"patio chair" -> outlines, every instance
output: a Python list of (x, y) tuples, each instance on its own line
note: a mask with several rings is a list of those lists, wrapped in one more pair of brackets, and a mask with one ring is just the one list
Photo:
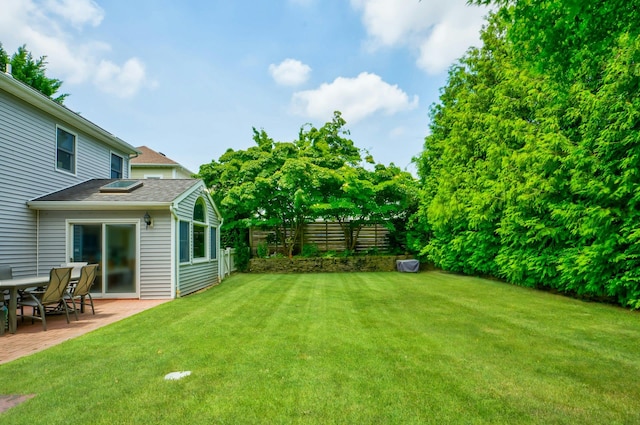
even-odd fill
[[(7, 265), (0, 265), (0, 280), (9, 280), (13, 278), (13, 276), (12, 267)], [(3, 303), (8, 305), (9, 296), (9, 292), (5, 290), (6, 291), (2, 291), (3, 297)]]
[(12, 279), (13, 278), (12, 267), (7, 265), (0, 265), (0, 280)]
[[(90, 305), (92, 310), (93, 315), (95, 315), (95, 311), (93, 301), (90, 290), (95, 280), (97, 272), (98, 264), (82, 266), (79, 279), (73, 288), (65, 295), (64, 299), (67, 304), (70, 302), (73, 309), (77, 312), (77, 309), (75, 305), (75, 300), (78, 299), (80, 309), (83, 313), (85, 305)], [(85, 302), (88, 296), (89, 303)]]
[(73, 284), (73, 281), (77, 279), (80, 274), (81, 269), (82, 267), (87, 265), (89, 263), (87, 262), (68, 262), (66, 263), (62, 263), (61, 262), (60, 267), (72, 267), (73, 269), (71, 275), (71, 281)]
[[(7, 309), (9, 302), (10, 295), (8, 290), (0, 291), (2, 295), (2, 301), (0, 304), (0, 319), (3, 323), (0, 323), (0, 335), (4, 334), (6, 328), (8, 328)], [(12, 267), (7, 265), (0, 265), (0, 280), (8, 280), (13, 278)]]
[[(18, 301), (18, 305), (20, 308), (20, 315), (24, 321), (24, 317), (28, 317), (42, 321), (44, 330), (47, 331), (46, 320), (46, 316), (47, 312), (59, 311), (63, 308), (66, 315), (67, 323), (70, 323), (69, 316), (69, 311), (66, 302), (64, 302), (64, 297), (67, 292), (67, 288), (70, 282), (72, 267), (66, 267), (62, 268), (51, 268), (49, 282), (43, 290), (27, 290), (24, 294)], [(24, 315), (24, 306), (32, 307), (32, 315)], [(74, 311), (77, 320), (77, 313)]]

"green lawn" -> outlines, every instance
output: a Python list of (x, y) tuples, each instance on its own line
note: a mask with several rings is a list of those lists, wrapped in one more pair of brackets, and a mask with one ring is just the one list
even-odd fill
[[(436, 272), (414, 274), (380, 273), (289, 275), (235, 275), (206, 292), (176, 300), (42, 352), (0, 366), (0, 394), (37, 394), (34, 398), (0, 415), (1, 424), (192, 424), (235, 423), (462, 424), (617, 424), (640, 423), (640, 314), (611, 306), (584, 302), (491, 281)], [(193, 375), (178, 381), (164, 381), (165, 373), (189, 370)]]

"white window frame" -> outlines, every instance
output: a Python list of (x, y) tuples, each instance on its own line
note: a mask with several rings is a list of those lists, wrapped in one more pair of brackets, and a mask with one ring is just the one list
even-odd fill
[[(197, 221), (193, 218), (193, 214), (192, 212), (191, 230), (191, 247), (192, 263), (201, 263), (210, 261), (209, 256), (209, 240), (208, 209), (206, 201), (203, 197), (198, 197), (194, 205), (193, 210), (195, 210), (197, 204), (201, 202), (204, 208), (204, 222)], [(202, 257), (195, 257), (195, 228), (196, 226), (203, 229), (204, 235), (203, 239), (204, 247), (204, 252)]]
[(122, 161), (122, 166), (120, 171), (121, 175), (121, 179), (125, 179), (125, 160), (124, 156), (121, 155), (111, 150), (109, 158), (109, 162), (110, 178), (115, 178), (111, 176), (113, 171), (114, 171), (112, 167), (112, 157), (114, 156), (119, 157)]
[[(96, 219), (80, 218), (74, 218), (72, 219), (65, 219), (66, 233), (65, 249), (66, 259), (70, 259), (74, 257), (73, 248), (73, 225), (86, 225), (97, 224), (101, 225), (103, 234), (104, 235), (106, 225), (113, 224), (120, 224), (135, 225), (136, 251), (135, 250), (136, 262), (135, 271), (136, 293), (125, 293), (124, 297), (129, 299), (132, 295), (139, 299), (141, 292), (141, 282), (140, 278), (141, 272), (141, 234), (140, 229), (142, 224), (140, 219), (132, 219), (128, 218), (116, 219), (106, 219), (100, 218)], [(106, 240), (103, 238), (100, 251), (104, 252), (106, 249)], [(122, 294), (110, 293), (108, 297), (113, 297), (117, 298)], [(101, 258), (99, 263), (101, 268), (105, 267), (103, 263), (105, 259)], [(93, 297), (101, 298), (103, 294), (97, 294)]]
[[(55, 170), (63, 173), (73, 175), (77, 175), (77, 167), (78, 145), (78, 135), (74, 132), (63, 126), (56, 125), (55, 138)], [(73, 157), (72, 162), (72, 166), (73, 170), (67, 170), (63, 168), (58, 168), (58, 152), (59, 148), (58, 133), (59, 129), (73, 136), (74, 140), (73, 152), (72, 153)]]
[[(192, 241), (191, 230), (192, 226), (190, 221), (180, 219), (182, 220), (178, 220), (178, 260), (179, 264), (190, 264), (192, 256), (192, 244), (191, 239)], [(181, 257), (181, 244), (182, 228), (181, 223), (183, 222), (187, 224), (187, 259), (183, 261)]]

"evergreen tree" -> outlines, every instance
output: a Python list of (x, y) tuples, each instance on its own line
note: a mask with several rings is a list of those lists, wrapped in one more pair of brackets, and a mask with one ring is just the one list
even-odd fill
[(64, 100), (69, 94), (63, 94), (53, 97), (58, 91), (63, 83), (60, 79), (46, 77), (46, 55), (34, 60), (32, 53), (27, 50), (25, 45), (19, 47), (16, 53), (13, 54), (10, 59), (0, 43), (0, 68), (3, 73), (5, 71), (7, 62), (11, 64), (11, 72), (13, 77), (25, 83), (49, 97), (58, 103), (63, 104)]

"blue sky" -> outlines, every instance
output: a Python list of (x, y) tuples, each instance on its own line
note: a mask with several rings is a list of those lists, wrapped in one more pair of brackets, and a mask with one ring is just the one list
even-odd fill
[(132, 145), (146, 145), (169, 156), (194, 172), (230, 148), (237, 150), (252, 147), (252, 128), (263, 129), (276, 141), (295, 141), (300, 127), (308, 123), (319, 127), (331, 119), (334, 110), (341, 111), (351, 138), (358, 147), (369, 150), (377, 162), (394, 164), (412, 171), (411, 158), (419, 154), (428, 131), (430, 105), (438, 100), (440, 88), (446, 83), (447, 68), (471, 46), (479, 46), (479, 33), (487, 9), (466, 5), (466, 0), (265, 0), (259, 1), (175, 0), (0, 0), (0, 41), (10, 55), (23, 43), (37, 56), (47, 55), (49, 76), (64, 80), (61, 92), (70, 94), (64, 104)]

